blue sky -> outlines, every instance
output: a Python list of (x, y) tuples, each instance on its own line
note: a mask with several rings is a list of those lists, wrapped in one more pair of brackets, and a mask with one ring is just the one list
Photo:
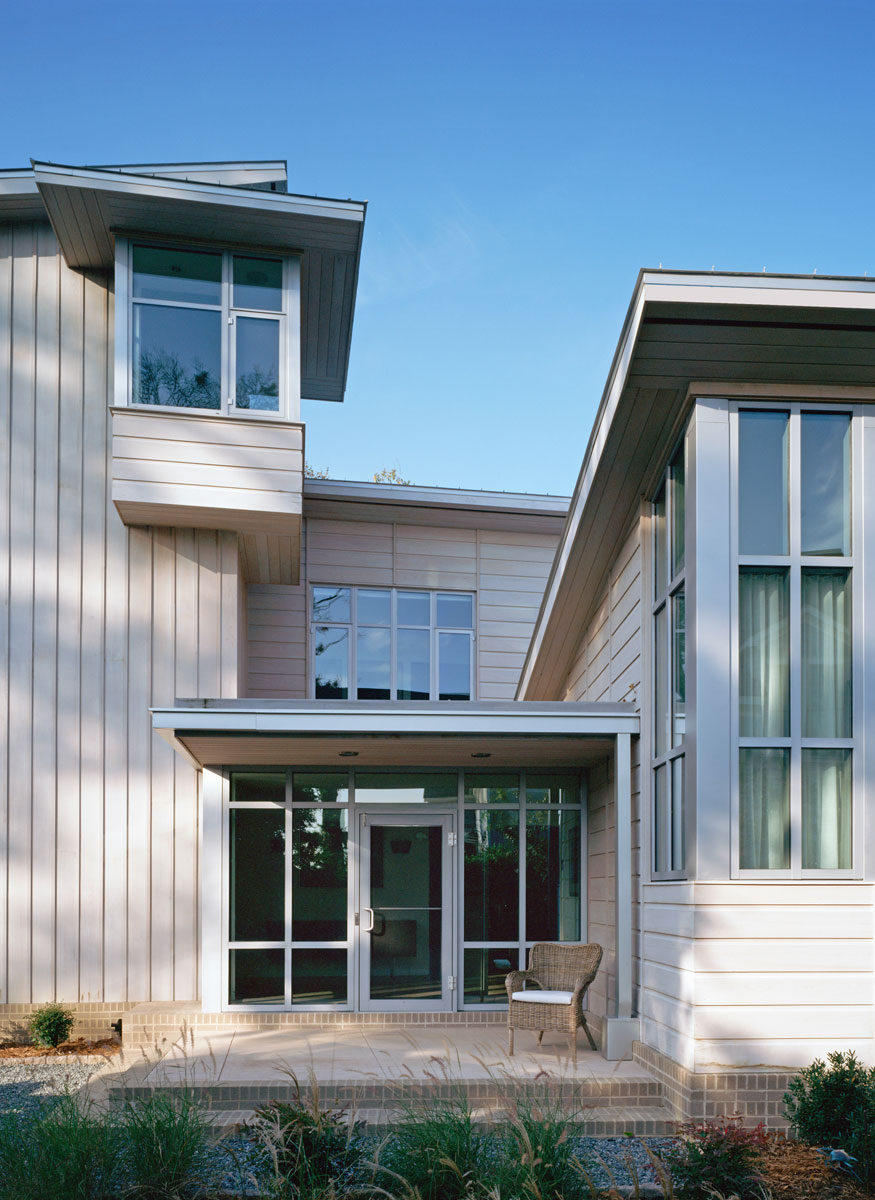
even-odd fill
[(365, 478), (385, 466), (418, 483), (562, 493), (572, 489), (636, 276), (641, 266), (875, 275), (872, 55), (875, 9), (871, 3), (784, 0), (667, 2), (334, 0), (330, 3), (85, 3), (15, 5), (5, 14), (0, 166), (22, 166), (31, 157), (77, 163), (287, 157), (291, 190), (369, 201), (347, 400), (343, 405), (306, 404), (308, 460), (339, 478)]

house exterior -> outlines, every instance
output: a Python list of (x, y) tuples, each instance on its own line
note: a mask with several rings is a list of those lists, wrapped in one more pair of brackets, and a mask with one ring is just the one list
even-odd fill
[(778, 1095), (785, 1072), (837, 1047), (873, 1062), (873, 827), (866, 814), (875, 737), (875, 676), (868, 620), (875, 528), (866, 490), (875, 465), (875, 283), (866, 279), (641, 272), (572, 498), (306, 479), (300, 401), (344, 399), (365, 205), (289, 194), (282, 162), (79, 168), (40, 163), (0, 174), (0, 582), (7, 619), (0, 623), (6, 810), (2, 847), (0, 1015), (9, 1023), (51, 997), (75, 1004), (91, 1032), (121, 1017), (127, 1037), (191, 1024), (500, 1021), (505, 979), (535, 941), (599, 941), (606, 951), (587, 1014), (609, 1061), (633, 1055), (662, 1080), (678, 1114), (731, 1108), (741, 1094)]

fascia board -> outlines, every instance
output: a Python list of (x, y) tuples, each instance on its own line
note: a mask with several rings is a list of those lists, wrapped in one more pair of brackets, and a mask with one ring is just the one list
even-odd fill
[(528, 512), (565, 517), (571, 498), (537, 494), (490, 492), (466, 489), (428, 488), (415, 485), (394, 485), (361, 481), (305, 480), (303, 497), (323, 500), (357, 500), (370, 504), (413, 505), (442, 508), (481, 509), (517, 512)]
[(30, 197), (39, 194), (34, 172), (26, 169), (0, 171), (0, 196), (26, 196)]
[(209, 203), (276, 214), (305, 216), (321, 219), (338, 219), (360, 223), (364, 221), (366, 206), (364, 202), (329, 200), (277, 192), (257, 192), (229, 186), (196, 183), (115, 172), (70, 167), (33, 161), (34, 178), (37, 184), (83, 188), (151, 198)]

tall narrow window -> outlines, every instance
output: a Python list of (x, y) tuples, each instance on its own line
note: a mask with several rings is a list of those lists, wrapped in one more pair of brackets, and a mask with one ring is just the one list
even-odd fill
[(674, 457), (653, 502), (651, 511), (653, 571), (652, 642), (653, 719), (652, 742), (652, 871), (656, 877), (679, 877), (685, 870), (684, 760), (686, 709), (685, 498), (685, 468), (683, 442)]
[(738, 410), (738, 580), (737, 603), (738, 755), (738, 868), (743, 871), (774, 872), (851, 871), (853, 864), (852, 823), (853, 742), (852, 595), (854, 575), (851, 490), (851, 419), (847, 414), (806, 410), (804, 405), (791, 405), (778, 411)]

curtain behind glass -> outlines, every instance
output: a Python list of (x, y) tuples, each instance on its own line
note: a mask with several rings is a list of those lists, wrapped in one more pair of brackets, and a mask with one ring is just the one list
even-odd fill
[(852, 863), (851, 750), (841, 748), (817, 749), (802, 748), (802, 868), (837, 869), (851, 869)]
[(802, 732), (804, 737), (833, 738), (852, 736), (851, 595), (850, 570), (812, 570), (802, 570)]
[(789, 672), (789, 598), (788, 573), (786, 569), (741, 568), (739, 576), (739, 732), (741, 737), (784, 737), (790, 735)]
[(789, 869), (790, 862), (789, 750), (781, 748), (742, 748), (739, 752), (739, 831), (740, 845), (739, 864), (742, 869)]

